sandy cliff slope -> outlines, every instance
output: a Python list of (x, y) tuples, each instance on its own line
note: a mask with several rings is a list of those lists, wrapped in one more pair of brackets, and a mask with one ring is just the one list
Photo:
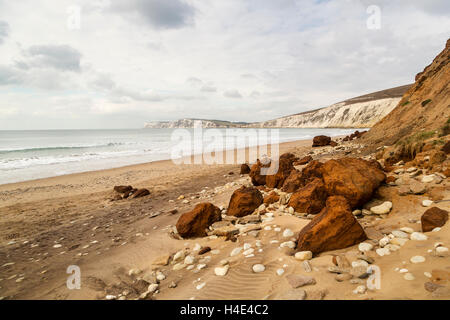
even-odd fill
[(445, 48), (423, 72), (417, 74), (415, 83), (403, 96), (396, 108), (374, 126), (364, 138), (366, 141), (377, 144), (391, 144), (395, 143), (401, 139), (423, 131), (441, 130), (448, 121), (450, 116), (450, 90), (449, 86), (450, 80), (450, 38)]

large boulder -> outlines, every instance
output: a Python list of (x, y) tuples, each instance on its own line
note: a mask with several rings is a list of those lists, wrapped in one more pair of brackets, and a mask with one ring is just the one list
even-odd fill
[(228, 205), (227, 215), (239, 217), (242, 217), (253, 213), (255, 209), (259, 207), (263, 202), (263, 197), (260, 191), (256, 188), (252, 187), (248, 187), (242, 186), (242, 187), (234, 191), (230, 199), (229, 206)]
[(263, 164), (258, 158), (256, 163), (252, 165), (249, 175), (251, 179), (252, 184), (255, 186), (261, 186), (266, 184), (266, 176), (265, 174), (261, 174), (261, 169), (264, 167), (269, 167), (271, 163), (267, 164)]
[(322, 173), (321, 169), (324, 164), (318, 161), (313, 160), (308, 163), (308, 165), (303, 168), (301, 172), (295, 169), (291, 171), (290, 175), (286, 179), (282, 187), (282, 191), (291, 193), (296, 191), (300, 188), (303, 187), (316, 178), (322, 178)]
[(202, 237), (207, 235), (206, 230), (210, 226), (214, 223), (221, 220), (221, 212), (219, 208), (210, 203), (201, 203), (196, 205), (194, 209), (181, 215), (176, 225), (177, 231), (183, 238)]
[(448, 212), (445, 210), (435, 207), (434, 207), (425, 211), (421, 218), (422, 231), (424, 232), (428, 232), (433, 230), (434, 228), (438, 227), (442, 227), (447, 222), (448, 218)]
[(327, 251), (341, 249), (363, 242), (367, 237), (363, 229), (353, 215), (350, 207), (346, 199), (341, 196), (332, 196), (327, 199), (325, 208), (307, 225), (301, 230), (298, 236), (297, 251), (310, 251), (315, 254)]
[(316, 214), (320, 212), (325, 206), (326, 201), (327, 197), (327, 192), (324, 184), (322, 180), (316, 177), (312, 182), (309, 183), (304, 187), (293, 193), (289, 201), (288, 205), (294, 208), (295, 211), (301, 213)]
[[(282, 188), (283, 184), (290, 174), (291, 171), (295, 169), (293, 165), (293, 158), (281, 158), (280, 156), (280, 160), (276, 163), (272, 163), (273, 168), (269, 168), (269, 173), (266, 177), (266, 186), (270, 188)], [(275, 173), (272, 172), (277, 169)]]
[(283, 184), (282, 191), (290, 193), (292, 193), (299, 189), (303, 184), (302, 175), (301, 171), (295, 169), (291, 171), (289, 175), (285, 180)]
[(374, 192), (380, 185), (385, 180), (386, 176), (383, 171), (379, 168), (377, 163), (355, 158), (343, 158), (339, 159), (326, 161), (320, 169), (326, 189), (329, 195), (338, 195), (346, 198), (351, 208), (359, 207), (371, 199)]
[(286, 153), (282, 154), (279, 158), (281, 161), (281, 159), (285, 159), (290, 161), (292, 163), (298, 160), (298, 157), (291, 153)]
[(313, 143), (312, 147), (318, 147), (330, 145), (331, 141), (331, 138), (328, 136), (321, 135), (313, 138)]

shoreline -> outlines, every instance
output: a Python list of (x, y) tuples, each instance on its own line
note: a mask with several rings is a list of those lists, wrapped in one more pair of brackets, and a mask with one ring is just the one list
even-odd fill
[[(15, 182), (0, 184), (0, 192), (4, 189), (18, 187), (31, 183), (37, 183), (37, 184), (55, 179), (56, 180), (74, 177), (77, 175), (101, 174), (102, 173), (107, 174), (114, 173), (114, 171), (141, 169), (142, 167), (146, 167), (152, 164), (158, 165), (159, 164), (166, 164), (170, 163), (176, 165), (174, 161), (179, 159), (166, 159), (158, 160), (133, 164), (128, 164), (110, 168), (90, 170), (46, 177)], [(312, 145), (312, 139), (305, 139), (303, 140), (296, 140), (279, 143), (279, 149), (282, 150), (288, 148), (293, 144), (305, 144), (310, 141)], [(267, 145), (260, 145), (252, 147), (245, 147), (246, 158), (246, 162), (252, 161), (248, 157), (248, 149), (267, 147), (275, 145), (276, 144), (271, 144)], [(200, 153), (182, 157), (180, 159), (193, 158), (201, 156), (204, 157), (207, 153)], [(233, 149), (220, 151), (223, 152), (232, 151), (236, 154), (238, 152), (244, 150), (241, 148), (237, 149)], [(211, 164), (214, 165), (239, 165), (242, 163), (225, 164)], [(338, 136), (333, 136), (334, 139), (341, 138), (346, 135), (340, 135)], [(193, 164), (191, 165), (209, 165), (205, 163)]]

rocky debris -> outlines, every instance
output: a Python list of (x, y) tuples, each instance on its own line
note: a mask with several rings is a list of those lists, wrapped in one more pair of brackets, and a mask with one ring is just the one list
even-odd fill
[(266, 205), (269, 205), (278, 202), (280, 200), (280, 196), (274, 191), (273, 191), (268, 194), (268, 195), (264, 197), (263, 203)]
[(309, 155), (307, 156), (306, 156), (295, 162), (294, 161), (294, 166), (306, 165), (307, 164), (314, 159)]
[(367, 237), (363, 229), (353, 215), (346, 199), (340, 196), (332, 196), (327, 199), (325, 208), (306, 226), (301, 230), (298, 236), (297, 251), (310, 251), (315, 254), (326, 251), (345, 248), (364, 241)]
[(240, 174), (249, 174), (250, 172), (250, 166), (249, 168), (248, 164), (241, 164), (240, 170)]
[(201, 203), (196, 205), (194, 209), (181, 215), (176, 225), (177, 230), (180, 235), (184, 238), (197, 237), (202, 237), (207, 235), (205, 230), (211, 225), (215, 222), (221, 220), (221, 212), (219, 208), (210, 203)]
[(325, 187), (329, 195), (338, 195), (346, 198), (351, 208), (359, 207), (371, 199), (374, 192), (385, 179), (385, 175), (381, 169), (377, 161), (372, 162), (361, 159), (351, 158), (342, 158), (335, 160), (330, 160), (324, 163), (321, 170)]
[(310, 182), (304, 187), (293, 193), (289, 201), (288, 205), (294, 208), (296, 212), (312, 214), (317, 214), (325, 207), (325, 203), (327, 198), (327, 192), (324, 184), (322, 180), (317, 178)]
[(316, 284), (316, 280), (312, 277), (298, 274), (292, 274), (287, 276), (286, 275), (286, 279), (291, 286), (291, 287), (295, 289), (301, 287), (308, 285), (314, 285)]
[(423, 232), (427, 232), (431, 231), (435, 228), (444, 226), (448, 219), (448, 212), (445, 210), (435, 207), (434, 207), (425, 211), (421, 218), (422, 230)]
[(319, 147), (326, 146), (330, 145), (331, 142), (331, 138), (327, 136), (321, 135), (319, 136), (315, 136), (313, 139), (313, 143), (312, 147)]
[(367, 134), (367, 131), (363, 131), (361, 132), (357, 130), (358, 131), (356, 131), (350, 135), (343, 138), (343, 141), (352, 141), (352, 140), (361, 138), (366, 132)]
[(242, 187), (234, 191), (231, 197), (226, 214), (231, 216), (240, 217), (252, 214), (263, 202), (263, 197), (260, 191), (253, 187), (248, 187), (242, 186)]

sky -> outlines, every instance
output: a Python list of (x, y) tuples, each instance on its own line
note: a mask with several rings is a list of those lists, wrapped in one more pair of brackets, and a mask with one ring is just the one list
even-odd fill
[(378, 0), (145, 0), (30, 0), (12, 1), (0, 0), (0, 130), (51, 129), (140, 128), (148, 121), (173, 120), (184, 118), (214, 119), (251, 122), (262, 121), (326, 106), (356, 96), (414, 82), (414, 77), (443, 49), (450, 34), (450, 1), (446, 0)]

